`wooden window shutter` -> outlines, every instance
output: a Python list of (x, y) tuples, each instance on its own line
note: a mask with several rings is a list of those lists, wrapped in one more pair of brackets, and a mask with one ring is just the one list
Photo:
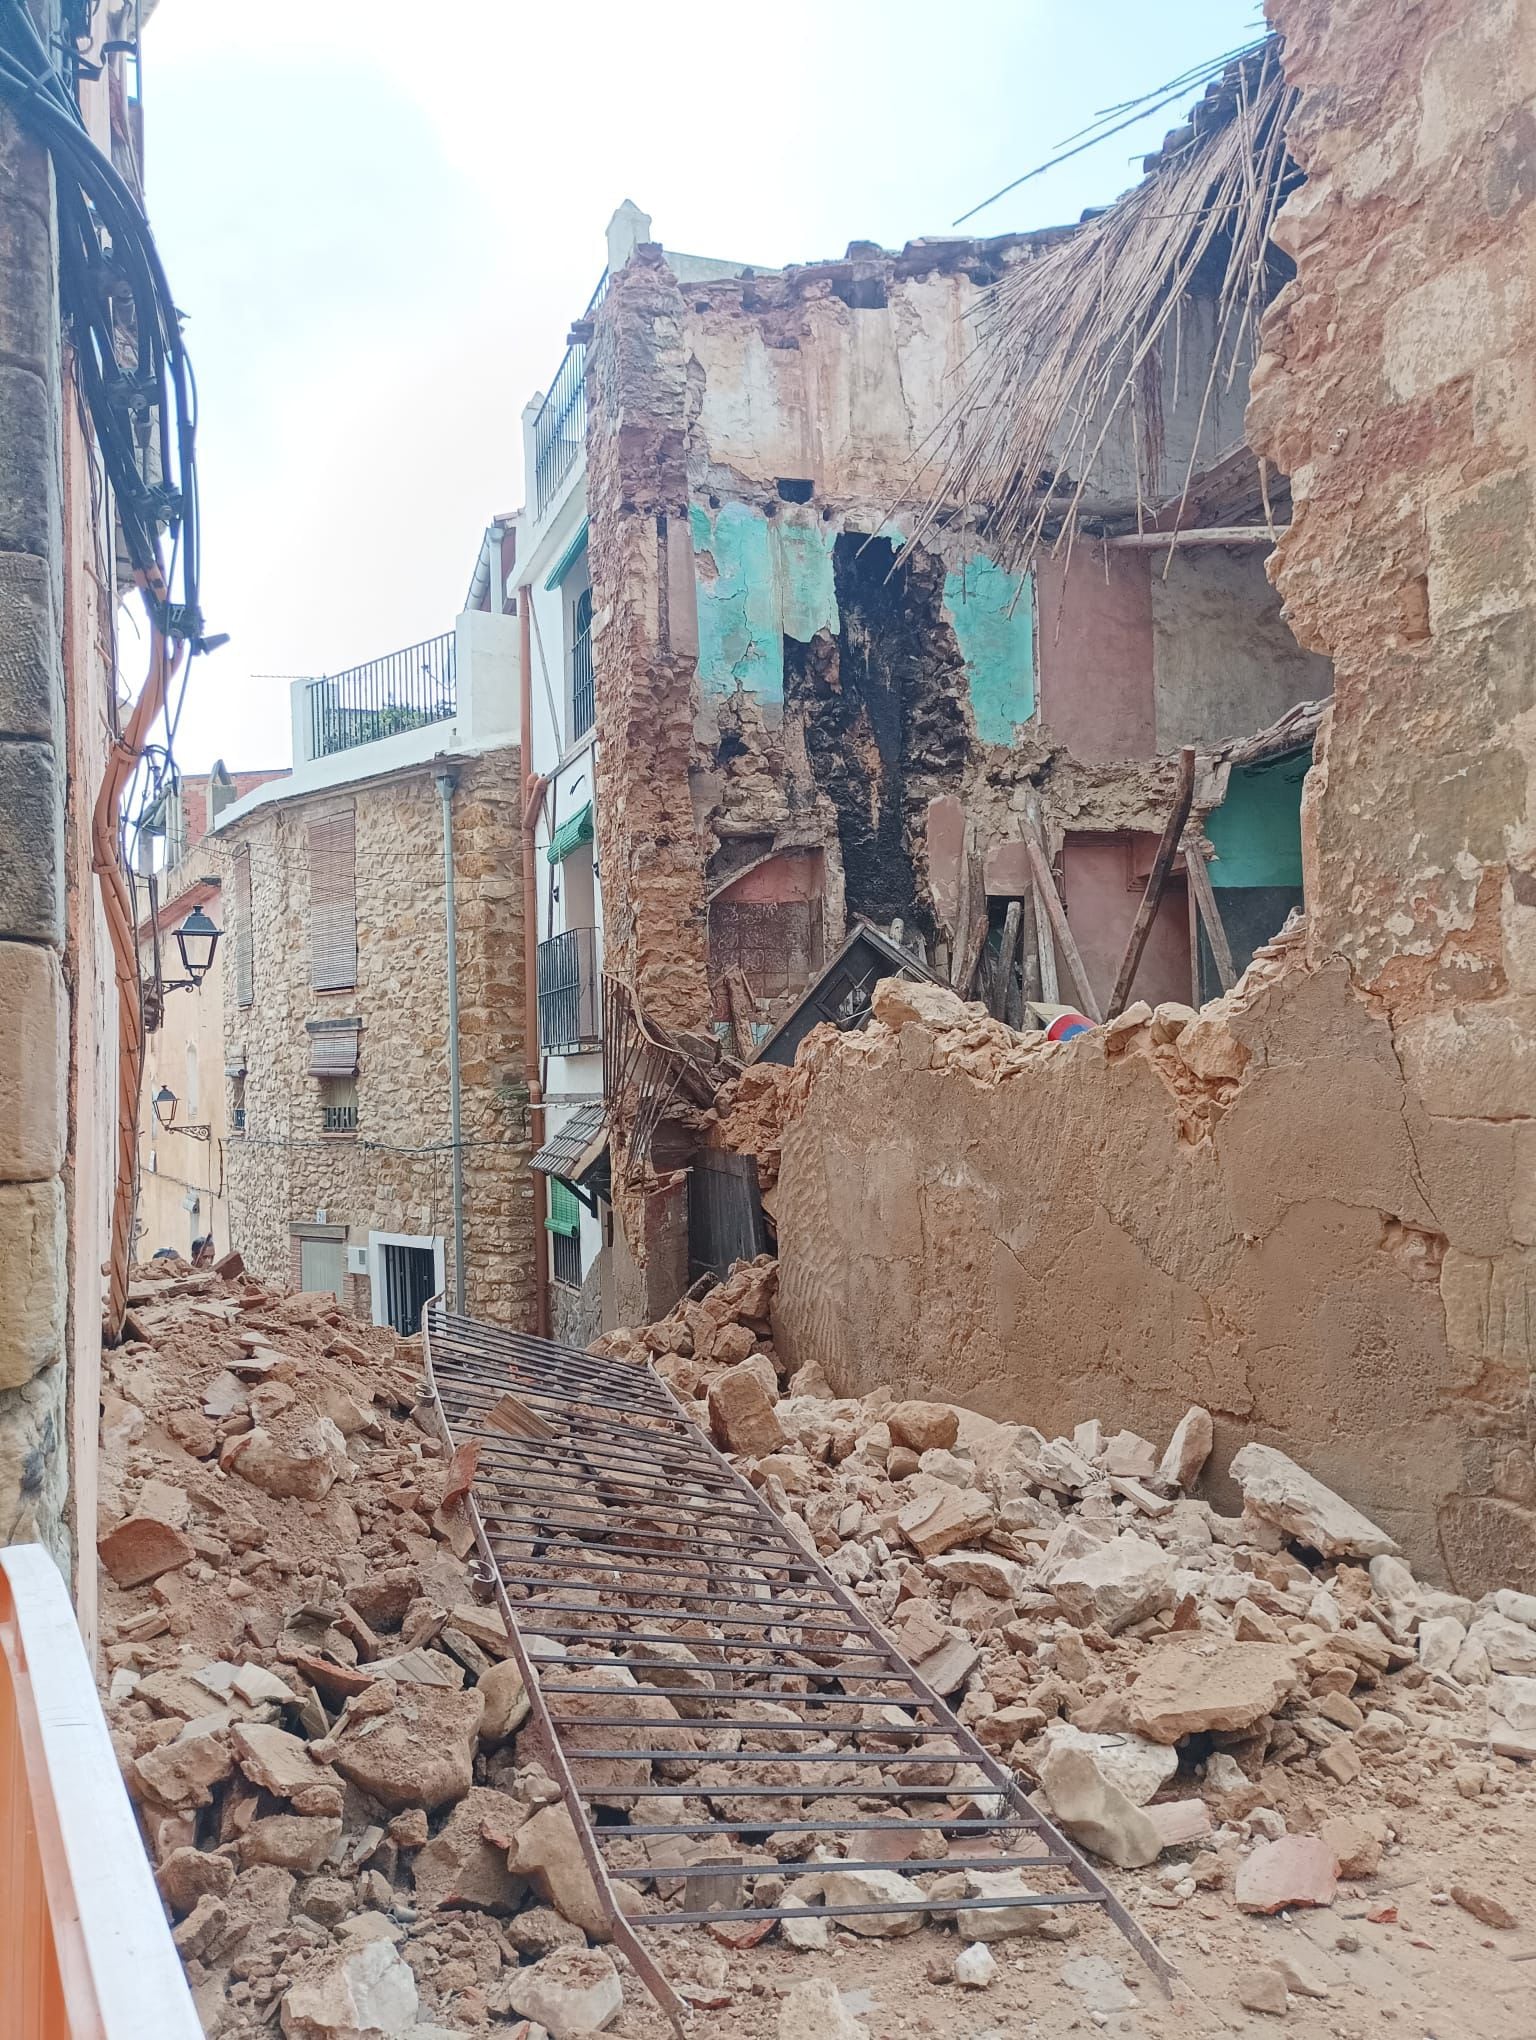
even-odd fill
[(350, 988), (356, 984), (357, 959), (354, 833), (355, 813), (349, 809), (309, 824), (310, 890), (310, 925), (313, 989), (320, 990)]
[(250, 850), (248, 845), (235, 848), (233, 864), (234, 948), (235, 1000), (238, 1007), (250, 1007), (253, 1002), (253, 936)]

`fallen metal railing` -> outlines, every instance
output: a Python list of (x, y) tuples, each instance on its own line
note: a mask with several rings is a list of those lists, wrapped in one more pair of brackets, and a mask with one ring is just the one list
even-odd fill
[[(1029, 1801), (1011, 1771), (976, 1740), (861, 1608), (698, 1430), (654, 1372), (450, 1314), (434, 1299), (422, 1321), (429, 1383), (448, 1444), (460, 1452), (472, 1525), (490, 1570), (551, 1774), (559, 1784), (616, 1941), (681, 2033), (686, 2009), (638, 1933), (697, 1924), (824, 1919), (917, 1912), (940, 1915), (1085, 1904), (1101, 1907), (1164, 1984), (1173, 1969), (1077, 1849)], [(793, 1903), (795, 1880), (864, 1869), (920, 1875), (954, 1869), (982, 1873), (975, 1894), (867, 1903)], [(773, 1902), (753, 1903), (753, 1880), (773, 1876)], [(641, 1822), (594, 1818), (632, 1811), (637, 1798), (651, 1802)], [(947, 1853), (919, 1857), (912, 1850), (939, 1833)], [(1006, 1890), (992, 1881), (1014, 1870), (1029, 1882)], [(678, 1801), (678, 1819), (657, 1819), (663, 1801)], [(837, 1843), (848, 1853), (836, 1861), (818, 1851)], [(784, 1837), (773, 1856), (753, 1843)]]

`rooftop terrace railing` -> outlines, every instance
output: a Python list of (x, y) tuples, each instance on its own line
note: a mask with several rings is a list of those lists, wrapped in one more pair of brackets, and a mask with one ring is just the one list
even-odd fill
[(310, 757), (319, 758), (454, 717), (458, 710), (456, 633), (450, 631), (342, 672), (308, 681)]

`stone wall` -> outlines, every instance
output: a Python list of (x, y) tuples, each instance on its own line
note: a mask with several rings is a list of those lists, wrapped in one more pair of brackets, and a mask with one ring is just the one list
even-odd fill
[(1291, 475), (1295, 509), (1275, 574), (1292, 630), (1336, 666), (1336, 706), (1308, 787), (1303, 827), (1309, 931), (1175, 1043), (1144, 1030), (1029, 1054), (1002, 1081), (986, 1058), (932, 1068), (926, 1042), (881, 1032), (823, 1049), (784, 1141), (779, 1208), (781, 1343), (797, 1359), (821, 1356), (838, 1386), (939, 1387), (1050, 1428), (1095, 1414), (1157, 1431), (1198, 1398), (1215, 1410), (1224, 1444), (1254, 1435), (1285, 1446), (1392, 1525), (1416, 1563), (1474, 1590), (1499, 1580), (1536, 1586), (1536, 1488), (1531, 1387), (1536, 1298), (1536, 849), (1530, 817), (1536, 566), (1531, 496), (1535, 10), (1527, 0), (1389, 7), (1274, 0), (1289, 72), (1303, 95), (1291, 144), (1308, 177), (1280, 222), (1299, 273), (1269, 314), (1247, 422), (1253, 447)]
[[(228, 1183), (232, 1242), (262, 1279), (287, 1283), (295, 1273), (294, 1227), (316, 1221), (345, 1228), (350, 1244), (366, 1245), (370, 1230), (444, 1238), (450, 1291), (453, 1283), (453, 1211), (441, 807), (431, 765), (326, 795), (273, 801), (219, 832), (225, 858), (246, 847), (251, 857), (254, 1003), (238, 1007), (234, 970), (226, 971), (225, 1044), (244, 1051), (246, 1134), (228, 1143)], [(502, 750), (459, 763), (454, 814), (466, 1227), (466, 1305), (473, 1314), (522, 1327), (532, 1324), (534, 1290), (526, 1080), (522, 1023), (522, 921), (518, 753)], [(358, 969), (355, 989), (316, 993), (310, 983), (309, 823), (348, 804), (354, 810)], [(308, 1020), (356, 1016), (361, 1019), (356, 1138), (320, 1132), (320, 1084), (308, 1075)], [(367, 1310), (366, 1283), (350, 1299)]]
[[(115, 595), (110, 531), (102, 509), (98, 454), (85, 438), (60, 340), (53, 195), (47, 155), (18, 129), (9, 106), (0, 102), (0, 871), (0, 1007), (7, 1021), (0, 1047), (0, 1429), (0, 1544), (41, 1537), (68, 1570), (73, 1522), (93, 1523), (102, 1283), (113, 1150), (116, 1007), (90, 860), (90, 812), (101, 776), (113, 701), (112, 624)], [(88, 1638), (95, 1618), (94, 1562), (77, 1581), (79, 1613)]]

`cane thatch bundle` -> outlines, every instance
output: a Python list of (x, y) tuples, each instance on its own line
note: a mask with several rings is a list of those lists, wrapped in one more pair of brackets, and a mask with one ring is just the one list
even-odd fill
[(1153, 172), (1122, 199), (1005, 276), (981, 301), (966, 385), (941, 426), (928, 466), (939, 475), (912, 542), (955, 513), (973, 523), (993, 554), (1019, 570), (1028, 567), (1042, 543), (1071, 545), (1081, 506), (1112, 433), (1133, 447), (1136, 526), (1158, 501), (1163, 452), (1161, 400), (1167, 364), (1178, 378), (1185, 311), (1197, 291), (1213, 301), (1213, 326), (1202, 322), (1200, 346), (1215, 332), (1182, 486), (1219, 451), (1206, 443), (1213, 396), (1253, 365), (1261, 312), (1288, 269), (1270, 241), (1275, 215), (1297, 174), (1287, 156), (1284, 136), (1295, 93), (1285, 82), (1274, 37), (1230, 64), (1186, 135), (1165, 148)]

